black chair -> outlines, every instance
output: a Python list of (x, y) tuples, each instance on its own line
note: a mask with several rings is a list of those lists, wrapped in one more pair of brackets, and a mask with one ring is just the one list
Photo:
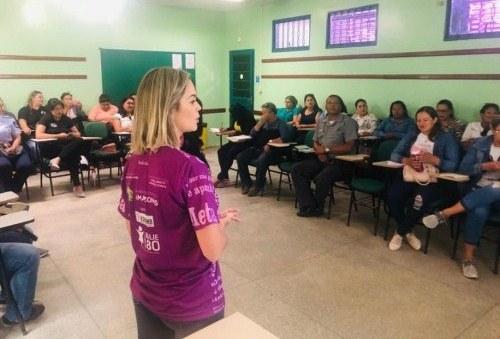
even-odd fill
[[(53, 181), (54, 178), (70, 176), (69, 170), (67, 166), (62, 162), (59, 169), (55, 169), (51, 168), (50, 163), (50, 158), (46, 157), (43, 150), (43, 145), (58, 142), (56, 139), (33, 139), (36, 144), (37, 161), (40, 175), (40, 187), (43, 188), (43, 178), (44, 176), (49, 179), (49, 182), (51, 191), (51, 195), (54, 196), (54, 192)], [(85, 190), (84, 180), (83, 173), (81, 168), (79, 168), (79, 174), (81, 177), (81, 181), (83, 189)]]

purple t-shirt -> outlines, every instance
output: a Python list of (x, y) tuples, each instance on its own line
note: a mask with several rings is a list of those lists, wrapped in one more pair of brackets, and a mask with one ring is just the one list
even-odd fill
[(171, 147), (162, 147), (157, 152), (131, 156), (127, 161), (122, 178), (122, 194), (119, 205), (119, 212), (130, 222), (132, 245), (136, 255), (131, 282), (131, 289), (134, 298), (162, 319), (174, 321), (190, 321), (208, 318), (222, 311), (225, 303), (220, 270), (218, 263), (212, 263), (204, 257), (197, 241), (195, 231), (219, 222), (218, 213), (218, 201), (208, 167), (197, 158)]

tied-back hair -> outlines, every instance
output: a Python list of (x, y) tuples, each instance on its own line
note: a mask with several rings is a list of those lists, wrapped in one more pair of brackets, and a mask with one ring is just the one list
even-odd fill
[(189, 74), (185, 71), (162, 67), (150, 70), (143, 78), (138, 89), (134, 117), (131, 150), (137, 154), (142, 154), (149, 151), (156, 151), (163, 146), (180, 147), (180, 142), (173, 120), (173, 112), (179, 108), (180, 101), (184, 93), (189, 81)]
[(290, 100), (288, 101), (292, 102), (294, 109), (297, 106), (298, 102), (295, 96), (291, 95), (285, 97), (285, 100)]
[(447, 106), (447, 107), (450, 112), (450, 118), (455, 118), (454, 113), (454, 107), (451, 101), (447, 99), (442, 99), (437, 103), (436, 107), (438, 105), (443, 105)]
[(335, 94), (332, 94), (328, 96), (325, 102), (329, 100), (328, 99), (336, 98), (339, 102), (341, 106), (341, 112), (339, 113), (347, 113), (347, 108), (343, 100), (340, 96)]
[(400, 100), (398, 100), (391, 103), (389, 113), (389, 117), (393, 117), (393, 113), (392, 112), (393, 106), (398, 104), (402, 107), (403, 111), (404, 117), (408, 117), (408, 112), (406, 104), (402, 101)]
[(435, 137), (441, 132), (441, 124), (438, 118), (438, 115), (436, 111), (433, 107), (429, 106), (423, 106), (417, 110), (415, 114), (415, 121), (417, 121), (417, 115), (420, 113), (427, 113), (432, 119), (436, 119), (436, 122), (430, 132), (428, 137), (430, 141), (434, 141)]
[(500, 112), (498, 104), (494, 103), (485, 103), (482, 107), (480, 111), (480, 114), (484, 114), (488, 109), (493, 108), (496, 112), (497, 115)]
[(59, 105), (62, 107), (63, 107), (63, 105), (62, 101), (57, 98), (53, 98), (49, 99), (46, 105), (45, 109), (49, 112), (51, 113), (55, 108), (55, 107)]
[(35, 90), (31, 92), (28, 97), (27, 101), (27, 105), (31, 107), (32, 106), (32, 102), (33, 98), (39, 94), (42, 94), (42, 92), (37, 90)]

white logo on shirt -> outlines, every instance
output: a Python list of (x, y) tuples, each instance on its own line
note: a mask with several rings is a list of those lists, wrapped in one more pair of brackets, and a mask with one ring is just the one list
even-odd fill
[(139, 223), (144, 225), (148, 227), (154, 227), (155, 225), (153, 216), (148, 215), (137, 211), (135, 211), (136, 221)]

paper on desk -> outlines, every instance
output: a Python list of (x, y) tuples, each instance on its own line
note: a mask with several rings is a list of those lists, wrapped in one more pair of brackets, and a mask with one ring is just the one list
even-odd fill
[(220, 133), (220, 128), (209, 128), (209, 131), (213, 133)]
[(230, 141), (235, 143), (240, 142), (251, 139), (251, 136), (247, 135), (238, 135), (236, 136), (227, 136), (227, 139)]
[(385, 164), (387, 167), (400, 168), (404, 166), (402, 163), (400, 163), (392, 161), (388, 160), (390, 161), (386, 161)]
[(268, 142), (268, 145), (273, 147), (282, 148), (291, 146), (291, 143), (280, 143), (272, 142)]

